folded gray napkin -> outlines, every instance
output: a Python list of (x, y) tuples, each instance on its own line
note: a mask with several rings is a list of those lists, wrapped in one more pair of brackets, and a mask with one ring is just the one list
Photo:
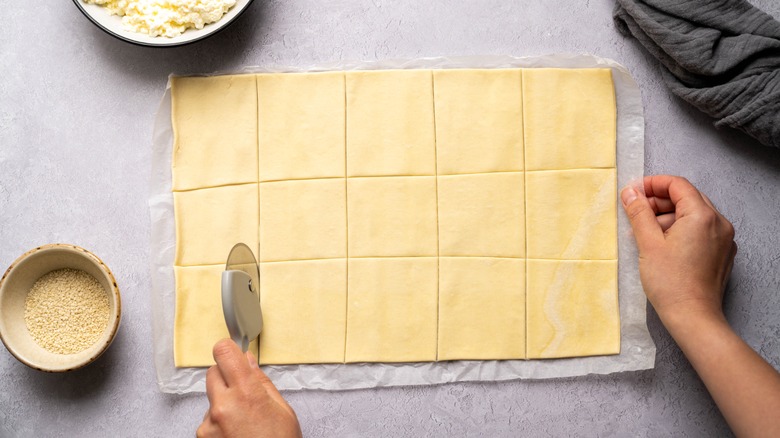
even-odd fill
[(780, 22), (743, 0), (617, 0), (613, 15), (616, 26), (624, 35), (632, 35), (665, 66), (664, 77), (672, 92), (717, 120), (715, 126), (730, 126), (744, 131), (766, 145), (780, 147)]

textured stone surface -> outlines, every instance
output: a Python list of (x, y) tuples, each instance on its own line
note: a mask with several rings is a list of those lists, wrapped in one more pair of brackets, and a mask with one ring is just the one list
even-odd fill
[[(204, 395), (174, 396), (158, 392), (151, 356), (148, 190), (152, 121), (169, 73), (184, 74), (233, 70), (246, 65), (295, 65), (344, 60), (478, 54), (535, 55), (556, 52), (590, 52), (626, 64), (641, 87), (646, 111), (646, 173), (683, 174), (704, 190), (736, 226), (740, 250), (725, 301), (727, 316), (740, 334), (776, 367), (780, 366), (780, 249), (780, 151), (767, 149), (743, 134), (711, 127), (711, 121), (664, 89), (656, 63), (633, 41), (622, 38), (612, 26), (610, 0), (554, 0), (542, 2), (472, 1), (275, 1), (257, 0), (233, 26), (208, 40), (179, 49), (140, 48), (111, 38), (89, 23), (68, 0), (43, 6), (34, 2), (16, 2), (0, 11), (0, 238), (0, 266), (5, 267), (27, 249), (48, 242), (72, 242), (94, 251), (115, 271), (122, 292), (125, 313), (119, 335), (109, 352), (87, 369), (63, 375), (41, 374), (17, 362), (8, 352), (0, 348), (0, 436), (192, 436), (208, 404)], [(648, 324), (659, 349), (655, 370), (625, 374), (544, 381), (450, 384), (441, 386), (336, 392), (287, 393), (307, 436), (483, 436), (549, 435), (716, 436), (728, 434), (727, 426), (698, 378), (651, 310)], [(780, 18), (780, 4), (772, 0), (755, 0), (755, 5)]]

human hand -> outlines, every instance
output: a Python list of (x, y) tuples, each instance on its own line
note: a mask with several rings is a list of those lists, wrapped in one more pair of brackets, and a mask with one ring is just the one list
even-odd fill
[(295, 413), (263, 371), (259, 368), (257, 360), (250, 352), (243, 354), (236, 344), (229, 339), (224, 339), (214, 344), (213, 353), (216, 364), (207, 370), (206, 387), (210, 407), (196, 433), (198, 437), (302, 437), (301, 430)]
[(644, 290), (668, 330), (701, 378), (729, 424), (737, 436), (780, 436), (780, 382), (780, 374), (754, 351), (729, 327), (722, 310), (722, 299), (737, 250), (733, 226), (716, 209), (709, 200), (684, 178), (669, 176), (651, 176), (644, 179), (645, 195), (631, 188), (622, 190), (621, 198), (632, 225), (640, 253), (639, 267)]
[(730, 222), (721, 215), (706, 196), (700, 192), (684, 178), (665, 175), (644, 177), (645, 195), (630, 187), (623, 189), (621, 198), (633, 228), (639, 251), (639, 266), (641, 280), (647, 297), (663, 320), (675, 315), (707, 315), (723, 318), (722, 299), (737, 250), (734, 240), (734, 229)]

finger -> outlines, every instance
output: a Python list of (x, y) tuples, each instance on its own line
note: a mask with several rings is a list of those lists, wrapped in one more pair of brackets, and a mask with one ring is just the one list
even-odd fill
[(247, 361), (251, 369), (259, 369), (259, 366), (258, 361), (253, 354), (249, 351), (247, 351), (246, 354)]
[(210, 404), (213, 405), (214, 403), (214, 398), (218, 392), (223, 391), (227, 386), (217, 366), (213, 366), (208, 369), (206, 376), (206, 393)]
[(714, 210), (717, 211), (717, 210), (714, 206), (709, 198), (703, 193), (701, 193), (701, 195), (705, 203)]
[(217, 364), (218, 369), (227, 387), (238, 386), (252, 373), (242, 352), (234, 342), (229, 339), (222, 339), (215, 344), (213, 350), (213, 356)]
[(725, 221), (725, 218), (714, 205), (710, 199), (703, 193), (701, 193), (701, 195), (706, 204), (721, 218)]
[(673, 213), (667, 213), (655, 217), (661, 227), (662, 231), (667, 231), (674, 224), (676, 215)]
[(651, 197), (647, 199), (656, 214), (661, 214), (665, 213), (674, 212), (675, 208), (674, 204), (667, 198)]
[(640, 252), (645, 248), (657, 241), (663, 238), (663, 232), (649, 203), (646, 197), (638, 191), (632, 187), (625, 187), (621, 193), (621, 199), (625, 210), (629, 218)]
[[(707, 205), (701, 194), (687, 179), (680, 177), (665, 175), (656, 175), (654, 176), (646, 177), (644, 181), (646, 197), (669, 198), (674, 205), (679, 217), (686, 215), (691, 209), (701, 208)], [(682, 206), (682, 211), (679, 210)]]
[(701, 195), (706, 204), (723, 220), (727, 220), (714, 205), (710, 199), (703, 193), (701, 193)]

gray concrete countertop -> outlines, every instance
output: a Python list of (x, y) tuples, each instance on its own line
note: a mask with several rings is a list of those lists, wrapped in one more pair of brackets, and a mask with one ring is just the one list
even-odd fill
[[(521, 2), (500, 1), (258, 0), (226, 31), (194, 45), (171, 49), (141, 48), (109, 37), (85, 19), (71, 2), (13, 2), (0, 11), (0, 270), (34, 245), (64, 241), (88, 248), (104, 259), (117, 276), (125, 309), (119, 336), (106, 354), (88, 368), (61, 376), (29, 370), (0, 347), (0, 436), (191, 436), (208, 406), (204, 394), (178, 396), (158, 392), (151, 351), (149, 220), (147, 205), (152, 124), (169, 73), (186, 74), (236, 70), (247, 65), (303, 65), (328, 61), (480, 54), (536, 55), (557, 52), (587, 52), (619, 61), (631, 71), (641, 88), (646, 112), (646, 174), (681, 174), (700, 187), (735, 225), (740, 250), (725, 300), (727, 316), (740, 335), (777, 368), (780, 362), (780, 154), (733, 130), (714, 128), (709, 119), (671, 94), (662, 84), (658, 65), (637, 43), (618, 34), (611, 21), (612, 0)], [(309, 391), (284, 394), (298, 413), (306, 436), (579, 436), (723, 436), (730, 432), (702, 383), (650, 309), (647, 322), (658, 348), (656, 369), (641, 372), (541, 381), (448, 384), (437, 386), (334, 392)], [(780, 18), (780, 4), (772, 0), (754, 0), (754, 4)]]

